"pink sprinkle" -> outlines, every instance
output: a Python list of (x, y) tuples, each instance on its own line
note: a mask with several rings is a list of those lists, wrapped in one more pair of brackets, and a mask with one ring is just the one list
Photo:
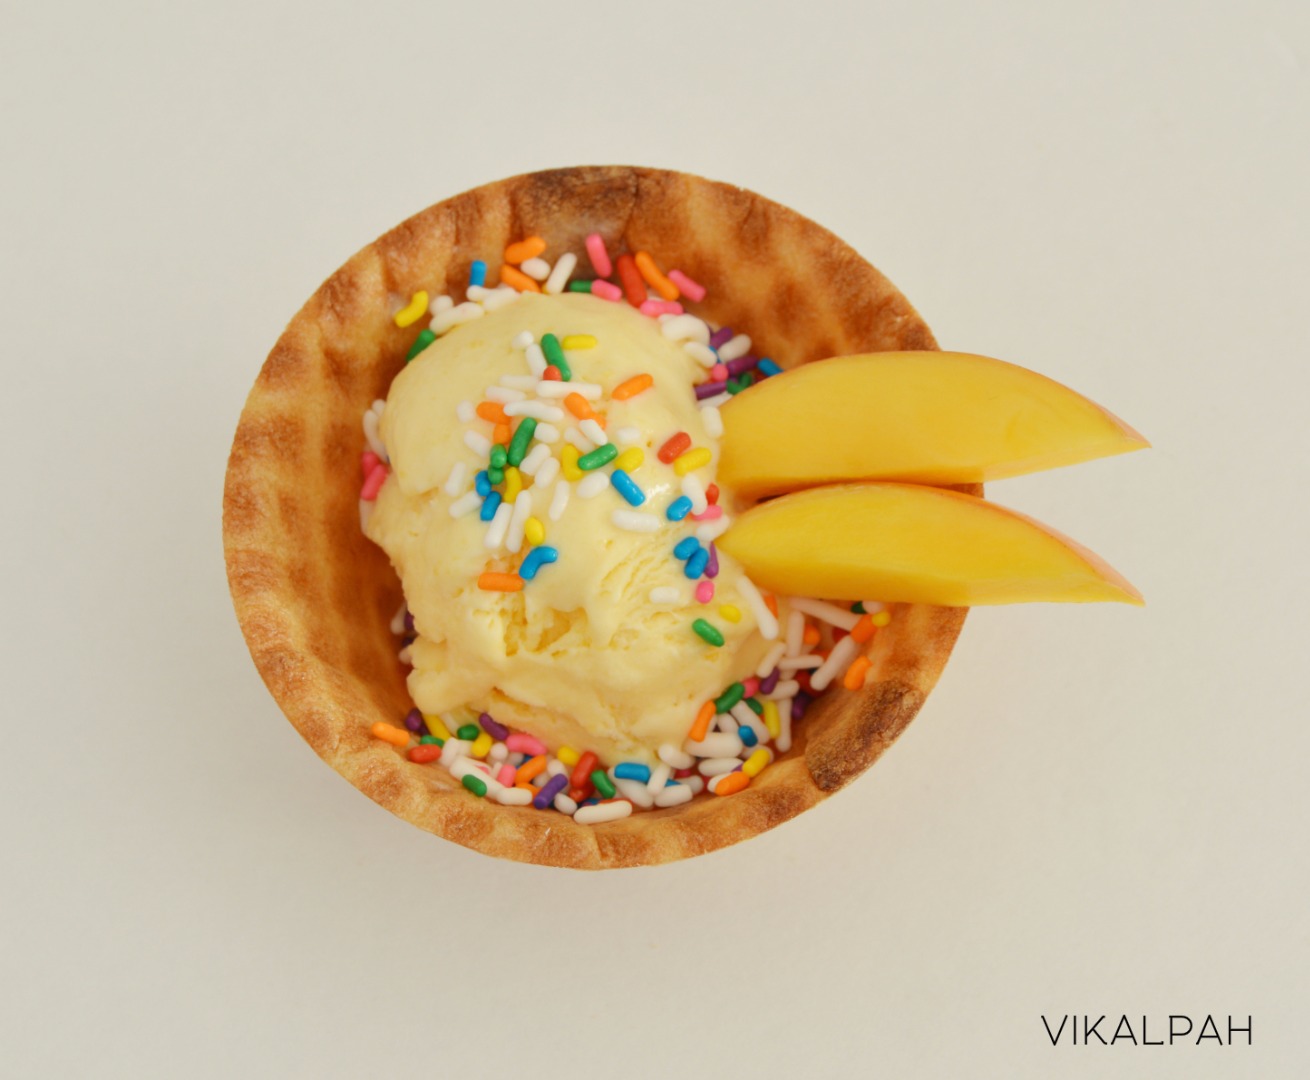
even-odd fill
[[(613, 267), (604, 242), (599, 233), (592, 233), (586, 238), (585, 243), (586, 250), (595, 272), (602, 278), (608, 277), (612, 274)], [(596, 290), (593, 284), (593, 292)]]
[(378, 463), (364, 481), (359, 498), (365, 501), (374, 501), (387, 477), (388, 471), (387, 466)]
[(706, 579), (702, 579), (698, 584), (696, 588), (695, 594), (697, 601), (703, 604), (707, 604), (712, 601), (715, 591), (715, 587), (713, 581)]
[(378, 455), (371, 450), (365, 450), (361, 456), (361, 473), (362, 477), (366, 478), (380, 462)]
[(607, 301), (619, 301), (624, 295), (622, 289), (610, 282), (595, 279), (591, 284), (591, 294)]
[(665, 314), (674, 315), (682, 314), (684, 309), (681, 304), (675, 301), (648, 299), (640, 305), (639, 310), (642, 314), (654, 317)]
[(721, 506), (717, 504), (712, 504), (707, 506), (706, 510), (699, 514), (695, 514), (691, 515), (693, 520), (702, 521), (716, 520), (722, 516), (723, 510)]
[(706, 294), (706, 289), (679, 270), (675, 269), (666, 273), (669, 280), (685, 295), (694, 302), (699, 302), (703, 300)]
[(745, 689), (744, 697), (753, 697), (758, 693), (760, 681), (758, 677), (752, 676), (743, 681), (744, 691)]
[(533, 757), (547, 752), (546, 745), (533, 736), (523, 733), (515, 733), (508, 736), (505, 741), (508, 749), (512, 752), (523, 752)]
[(715, 363), (711, 369), (711, 381), (721, 381), (725, 380), (729, 377), (730, 373), (726, 364), (722, 363)]
[(513, 787), (516, 781), (516, 769), (512, 766), (508, 764), (503, 764), (498, 772), (497, 779), (500, 784), (507, 787)]

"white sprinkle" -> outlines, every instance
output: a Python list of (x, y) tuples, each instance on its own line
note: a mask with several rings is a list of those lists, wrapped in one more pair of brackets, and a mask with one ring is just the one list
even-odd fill
[(556, 423), (563, 421), (565, 413), (560, 408), (537, 401), (525, 401), (510, 402), (504, 406), (504, 410), (508, 416), (530, 416), (538, 420)]
[(681, 486), (681, 491), (692, 503), (691, 513), (703, 513), (708, 506), (708, 502), (703, 484), (695, 474), (689, 474), (682, 479)]
[(697, 795), (705, 790), (705, 779), (697, 775), (692, 775), (679, 780), (679, 783), (686, 785), (693, 793), (693, 795)]
[(642, 533), (654, 533), (661, 527), (660, 519), (652, 514), (629, 510), (619, 509), (611, 512), (611, 522), (615, 527), (628, 531)]
[(471, 423), (477, 418), (476, 413), (476, 409), (473, 403), (469, 401), (461, 401), (456, 408), (456, 415), (458, 420), (462, 423)]
[(517, 787), (506, 787), (491, 795), (500, 805), (512, 806), (522, 806), (531, 803), (534, 797), (531, 792)]
[(539, 467), (536, 474), (537, 485), (544, 489), (552, 483), (558, 475), (561, 467), (559, 460), (553, 457), (548, 457)]
[(672, 768), (666, 763), (662, 763), (651, 770), (651, 776), (646, 786), (649, 793), (653, 796), (658, 796), (659, 792), (665, 787), (667, 780), (671, 778)]
[(648, 598), (651, 603), (662, 605), (670, 605), (679, 603), (682, 599), (682, 594), (678, 588), (670, 586), (651, 588)]
[(799, 655), (803, 644), (804, 621), (804, 615), (793, 607), (788, 616), (786, 636), (786, 656), (793, 657)]
[(466, 299), (479, 302), (493, 293), (494, 289), (483, 286), (469, 285), (466, 290)]
[(573, 816), (578, 809), (578, 803), (563, 792), (559, 792), (556, 796), (553, 802), (554, 808), (558, 811), (568, 816)]
[(530, 331), (524, 330), (517, 334), (512, 340), (511, 344), (513, 348), (520, 350), (525, 350), (535, 341), (534, 336)]
[(766, 604), (758, 588), (747, 577), (743, 576), (738, 580), (738, 591), (743, 596), (755, 617), (762, 637), (768, 640), (776, 640), (779, 630), (778, 621)]
[(616, 800), (580, 807), (572, 819), (580, 824), (599, 824), (622, 819), (628, 817), (632, 813), (633, 804), (624, 800)]
[(824, 601), (798, 597), (790, 601), (793, 609), (849, 631), (858, 623), (860, 616), (848, 610)]
[(676, 769), (685, 769), (690, 768), (694, 765), (695, 759), (676, 745), (666, 742), (659, 747), (657, 753), (660, 760)]
[(725, 516), (699, 525), (695, 531), (696, 537), (703, 542), (708, 543), (715, 540), (729, 529), (731, 521)]
[(504, 787), (492, 777), (486, 765), (468, 756), (462, 756), (455, 759), (449, 767), (450, 774), (457, 779), (461, 779), (466, 776), (472, 776), (484, 782), (489, 796)]
[(731, 713), (717, 714), (714, 721), (715, 730), (730, 734), (736, 734), (740, 726)]
[(485, 389), (484, 394), (485, 399), (505, 404), (525, 400), (527, 395), (523, 390), (501, 386), (490, 386)]
[(717, 439), (723, 436), (724, 428), (720, 410), (715, 406), (701, 407), (700, 413), (706, 433), (709, 437)]
[(543, 352), (540, 346), (534, 342), (530, 342), (525, 349), (525, 359), (532, 374), (539, 379), (544, 375), (547, 365)]
[(726, 392), (724, 392), (707, 399), (699, 403), (701, 407), (712, 407), (717, 408), (722, 406), (732, 399), (732, 395)]
[(580, 498), (588, 500), (595, 497), (607, 489), (610, 483), (609, 475), (598, 470), (588, 473), (577, 485), (577, 493)]
[(655, 796), (654, 801), (655, 806), (663, 808), (676, 806), (688, 802), (694, 797), (694, 793), (690, 786), (681, 781), (671, 786), (667, 786)]
[(454, 305), (453, 298), (448, 295), (439, 295), (434, 297), (430, 300), (429, 307), (429, 312), (434, 316), (444, 311), (450, 310)]
[(371, 450), (382, 460), (389, 460), (378, 430), (378, 415), (373, 410), (363, 413), (363, 432)]
[(482, 301), (482, 305), (487, 312), (495, 311), (519, 299), (521, 294), (512, 287), (502, 285), (489, 293)]
[(726, 363), (741, 358), (749, 352), (751, 345), (751, 340), (749, 336), (744, 334), (737, 334), (717, 349), (719, 361)]
[(502, 386), (524, 391), (532, 391), (537, 387), (538, 381), (533, 375), (511, 375), (503, 375), (498, 381)]
[(567, 480), (560, 479), (556, 483), (548, 512), (549, 519), (554, 522), (558, 522), (562, 516), (568, 504), (570, 496), (570, 486)]
[(490, 440), (484, 435), (476, 431), (465, 431), (463, 442), (467, 447), (482, 458), (489, 458), (492, 445)]
[(646, 788), (645, 784), (639, 781), (619, 778), (613, 778), (612, 782), (620, 794), (631, 803), (644, 809), (651, 808), (654, 804), (654, 800)]
[(756, 676), (761, 679), (767, 678), (785, 654), (786, 644), (779, 642), (772, 647), (761, 660), (755, 671)]
[(538, 442), (522, 460), (519, 467), (521, 472), (534, 477), (543, 463), (551, 457), (551, 451), (549, 447)]
[(861, 602), (866, 614), (873, 615), (877, 614), (885, 610), (886, 606), (883, 602), (866, 600)]
[[(752, 710), (742, 701), (733, 706), (732, 715), (742, 727), (748, 728), (754, 732), (757, 738), (757, 745), (761, 745), (770, 741), (771, 737), (765, 725), (757, 718)], [(745, 748), (742, 753), (745, 753), (751, 748)]]
[(393, 616), (390, 623), (390, 630), (393, 635), (399, 636), (405, 632), (405, 618), (408, 612), (407, 604), (403, 602)]
[(603, 395), (603, 388), (598, 384), (583, 382), (567, 382), (560, 380), (542, 380), (537, 384), (536, 391), (539, 397), (552, 398), (563, 398), (575, 392), (588, 401), (599, 400)]
[(506, 548), (513, 554), (517, 554), (522, 548), (526, 523), (532, 512), (532, 505), (533, 499), (531, 490), (521, 490), (515, 498), (510, 522), (506, 535)]
[(776, 685), (774, 690), (764, 696), (768, 699), (777, 700), (794, 697), (800, 690), (799, 682), (792, 680), (780, 680)]
[(479, 304), (467, 301), (447, 310), (444, 310), (433, 317), (429, 325), (434, 334), (441, 335), (459, 325), (481, 317), (485, 314), (485, 309)]
[(704, 345), (708, 345), (710, 335), (709, 330), (704, 321), (693, 315), (684, 314), (671, 317), (666, 321), (662, 321), (662, 334), (669, 340), (677, 342), (691, 340)]
[(792, 698), (777, 699), (780, 724), (779, 736), (773, 741), (778, 753), (784, 753), (791, 748), (792, 740), (791, 721)]
[(468, 467), (466, 462), (458, 461), (453, 466), (443, 487), (444, 492), (451, 497), (459, 495), (464, 489), (467, 481)]
[(563, 292), (577, 264), (577, 256), (571, 252), (567, 252), (558, 259), (545, 282), (542, 290), (549, 295), (556, 295)]
[(703, 758), (726, 757), (735, 759), (741, 752), (743, 744), (740, 738), (734, 734), (718, 733), (710, 732), (700, 741), (688, 739), (683, 743), (683, 750), (694, 757)]
[(568, 775), (569, 769), (561, 762), (556, 758), (552, 757), (547, 760), (545, 775), (549, 776)]
[(494, 551), (501, 547), (508, 531), (513, 510), (512, 505), (502, 502), (497, 509), (493, 518), (487, 529), (484, 540), (484, 544), (487, 549)]
[(451, 738), (444, 743), (440, 757), (440, 764), (445, 768), (450, 769), (457, 759), (465, 755), (472, 745), (470, 741)]
[(368, 501), (360, 499), (359, 502), (359, 518), (361, 531), (365, 531), (369, 522), (374, 505), (373, 501)]
[(639, 443), (643, 440), (641, 429), (635, 426), (624, 426), (617, 429), (614, 434), (613, 440), (617, 446), (625, 448)]
[(704, 367), (708, 369), (712, 367), (718, 362), (718, 358), (712, 349), (706, 344), (694, 341), (686, 341), (682, 346), (685, 352)]
[(520, 270), (527, 275), (537, 281), (543, 281), (550, 275), (551, 265), (539, 257), (534, 257), (524, 261), (520, 265)]
[(816, 654), (784, 658), (777, 665), (781, 672), (793, 672), (799, 670), (811, 670), (816, 669), (822, 665), (824, 659)]
[(843, 673), (859, 652), (862, 645), (848, 635), (834, 645), (826, 661), (811, 676), (811, 687), (816, 691), (823, 691), (839, 674)]
[(564, 433), (564, 440), (577, 448), (584, 454), (589, 452), (595, 448), (594, 444), (581, 432), (575, 428), (567, 428)]
[(482, 502), (482, 498), (476, 490), (470, 490), (450, 504), (448, 510), (452, 518), (460, 518), (478, 508)]
[(609, 440), (606, 433), (597, 420), (589, 418), (581, 421), (579, 427), (583, 434), (598, 447), (608, 444)]
[(534, 432), (534, 438), (538, 441), (544, 443), (552, 444), (558, 441), (560, 437), (560, 430), (553, 425), (548, 423), (539, 423)]
[(741, 763), (739, 757), (717, 757), (702, 759), (696, 767), (701, 776), (712, 777), (726, 774), (737, 770)]
[(375, 399), (372, 404), (372, 411), (376, 413), (379, 419), (381, 419), (385, 409), (386, 403), (384, 399)]
[(488, 760), (494, 762), (500, 763), (504, 762), (508, 755), (508, 749), (505, 743), (495, 741), (488, 752)]

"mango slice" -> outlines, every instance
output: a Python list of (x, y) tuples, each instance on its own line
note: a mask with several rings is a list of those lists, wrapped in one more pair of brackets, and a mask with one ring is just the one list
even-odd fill
[(1094, 553), (1031, 518), (972, 495), (917, 485), (878, 482), (827, 486), (784, 495), (741, 513), (717, 544), (742, 564), (757, 585), (779, 593), (847, 600), (871, 599), (964, 606), (1042, 601), (1143, 603), (1140, 592)]
[(1117, 417), (1063, 385), (1027, 369), (998, 360), (970, 354), (926, 351), (877, 353), (838, 357), (807, 364), (750, 387), (722, 407), (724, 434), (720, 478), (747, 499), (843, 480), (891, 480), (929, 484), (983, 482), (1145, 448), (1149, 442)]

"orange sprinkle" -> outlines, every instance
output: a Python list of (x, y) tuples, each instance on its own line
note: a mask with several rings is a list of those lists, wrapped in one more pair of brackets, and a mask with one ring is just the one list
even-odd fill
[(529, 783), (515, 783), (514, 787), (519, 789), (528, 791), (534, 795), (537, 793), (537, 789)]
[(867, 656), (860, 656), (850, 665), (843, 679), (843, 685), (850, 690), (858, 690), (863, 686), (864, 680), (871, 663)]
[(521, 292), (529, 292), (540, 293), (541, 289), (537, 282), (512, 266), (505, 265), (500, 268), (500, 278), (502, 283), (507, 284)]
[(516, 771), (516, 786), (520, 786), (529, 782), (538, 775), (546, 768), (547, 756), (543, 754), (534, 757), (520, 765)]
[(817, 626), (807, 621), (804, 628), (803, 637), (803, 643), (808, 646), (813, 646), (818, 644), (821, 638), (821, 634)]
[(476, 407), (476, 414), (481, 418), (495, 424), (503, 424), (508, 423), (509, 419), (500, 403), (492, 401), (483, 401)]
[(667, 278), (647, 252), (640, 251), (635, 254), (634, 260), (638, 270), (646, 282), (666, 301), (673, 301), (678, 299), (680, 295), (679, 289)]
[(751, 778), (743, 772), (733, 772), (725, 775), (716, 786), (714, 794), (724, 796), (738, 792), (749, 786)]
[(498, 444), (507, 445), (511, 437), (511, 431), (508, 423), (497, 423), (494, 428), (492, 442)]
[(766, 605), (775, 618), (778, 616), (778, 607), (776, 597), (771, 593), (764, 593), (763, 598)]
[(599, 420), (598, 416), (587, 400), (580, 394), (576, 392), (570, 392), (564, 399), (564, 403), (570, 412), (580, 420), (592, 419)]
[(633, 397), (652, 387), (654, 383), (653, 376), (644, 373), (635, 376), (615, 387), (610, 396), (615, 400), (625, 400)]
[(370, 727), (370, 735), (399, 747), (407, 746), (410, 740), (409, 732), (390, 724), (378, 721)]
[(689, 733), (689, 738), (694, 741), (699, 741), (703, 740), (715, 715), (714, 701), (708, 701), (703, 704)]
[(861, 644), (867, 643), (874, 636), (875, 628), (871, 615), (863, 614), (850, 632), (851, 639)]
[(491, 572), (483, 572), (478, 579), (478, 588), (487, 591), (514, 592), (521, 591), (525, 585), (523, 580), (518, 574)]
[(507, 263), (518, 265), (527, 260), (541, 255), (546, 249), (546, 242), (541, 237), (533, 235), (506, 247), (504, 254), (504, 258)]

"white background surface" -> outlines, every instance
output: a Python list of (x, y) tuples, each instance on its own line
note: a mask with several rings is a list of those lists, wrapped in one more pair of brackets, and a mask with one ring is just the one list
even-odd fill
[[(4, 166), (0, 260), (5, 341), (4, 777), (0, 795), (0, 1075), (139, 1077), (490, 1075), (1021, 1077), (1295, 1077), (1310, 1070), (1306, 666), (1307, 193), (1310, 18), (1298, 3), (1054, 4), (525, 4), (7, 4), (0, 53)], [(674, 167), (749, 186), (832, 227), (898, 282), (947, 346), (997, 355), (1069, 382), (1146, 432), (1154, 451), (992, 486), (991, 496), (1047, 520), (1103, 553), (1147, 593), (1147, 609), (1031, 607), (974, 612), (939, 688), (905, 737), (867, 776), (820, 808), (750, 844), (674, 867), (590, 876), (490, 861), (393, 820), (320, 763), (283, 719), (250, 664), (226, 595), (218, 520), (225, 456), (248, 385), (285, 322), (328, 272), (377, 234), (429, 203), (504, 174), (589, 161)], [(1253, 1047), (1050, 1047), (1039, 1018), (1069, 1013), (1253, 1017)]]

